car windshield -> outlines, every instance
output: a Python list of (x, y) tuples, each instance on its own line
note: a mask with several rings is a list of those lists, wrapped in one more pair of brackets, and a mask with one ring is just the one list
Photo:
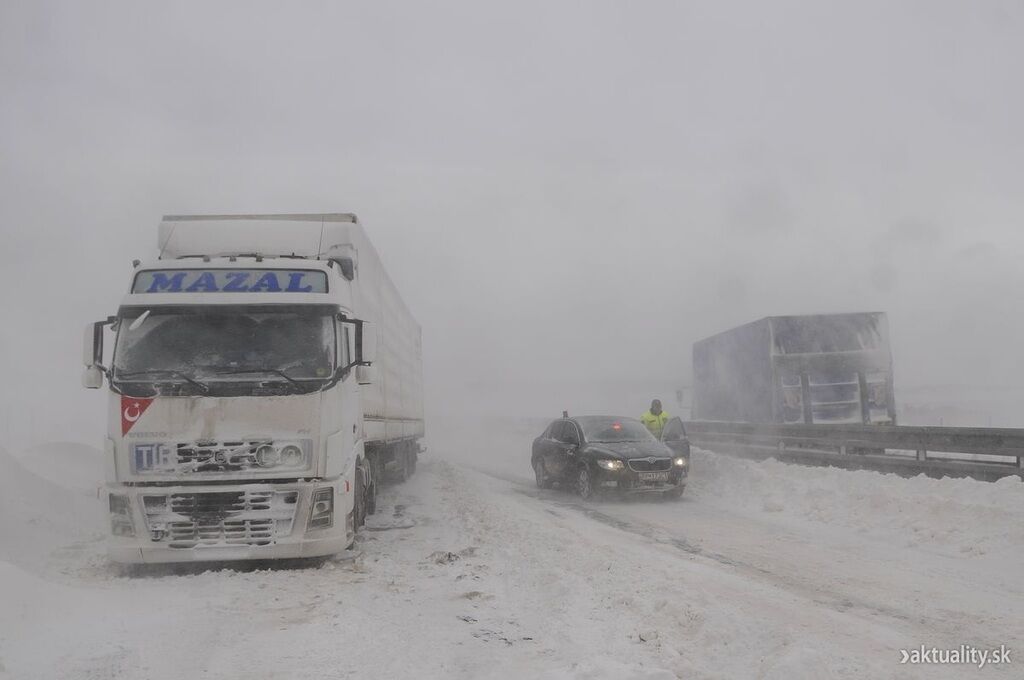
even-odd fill
[(602, 417), (585, 417), (577, 419), (583, 430), (584, 436), (588, 442), (626, 442), (651, 441), (656, 440), (643, 424), (636, 420), (627, 418)]
[(134, 308), (123, 311), (120, 318), (113, 362), (114, 380), (141, 381), (164, 380), (209, 383), (214, 381), (279, 380), (283, 381), (324, 380), (333, 374), (335, 340), (333, 318), (330, 309), (322, 306), (295, 306), (286, 308), (222, 307), (203, 306), (188, 308)]

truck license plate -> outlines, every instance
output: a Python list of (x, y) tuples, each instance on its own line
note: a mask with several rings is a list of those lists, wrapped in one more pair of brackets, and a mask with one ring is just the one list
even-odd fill
[(668, 472), (640, 472), (639, 475), (639, 481), (648, 483), (655, 482), (668, 482)]

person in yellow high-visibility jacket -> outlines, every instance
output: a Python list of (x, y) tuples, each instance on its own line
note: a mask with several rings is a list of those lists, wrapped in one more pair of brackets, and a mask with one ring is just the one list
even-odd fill
[(653, 399), (650, 409), (640, 416), (640, 420), (655, 437), (660, 439), (665, 424), (670, 418), (669, 414), (662, 410), (662, 405), (659, 399)]

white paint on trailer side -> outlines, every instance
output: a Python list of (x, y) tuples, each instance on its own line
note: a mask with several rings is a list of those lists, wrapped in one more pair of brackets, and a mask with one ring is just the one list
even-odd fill
[[(361, 225), (350, 223), (348, 241), (355, 250), (356, 274), (353, 284), (353, 308), (357, 317), (376, 324), (377, 340), (377, 379), (373, 384), (361, 386), (361, 391), (368, 439), (390, 441), (398, 438), (423, 436), (424, 406), (423, 402), (421, 330), (386, 271), (375, 249)], [(377, 424), (379, 420), (385, 421), (382, 429)]]

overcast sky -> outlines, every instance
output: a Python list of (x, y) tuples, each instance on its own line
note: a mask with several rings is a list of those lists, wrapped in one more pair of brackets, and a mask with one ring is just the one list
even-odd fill
[(128, 281), (131, 258), (154, 255), (158, 219), (166, 212), (357, 212), (423, 327), (428, 396), (434, 413), (481, 401), (522, 413), (604, 409), (629, 389), (642, 393), (688, 383), (692, 341), (767, 314), (887, 310), (895, 341), (897, 384), (1000, 386), (1024, 382), (1024, 320), (1018, 310), (1024, 252), (1024, 11), (1018, 2), (665, 2), (57, 3), (4, 0), (0, 5), (0, 298), (4, 315), (0, 439), (101, 438), (103, 398), (79, 388), (81, 325), (114, 312)]

